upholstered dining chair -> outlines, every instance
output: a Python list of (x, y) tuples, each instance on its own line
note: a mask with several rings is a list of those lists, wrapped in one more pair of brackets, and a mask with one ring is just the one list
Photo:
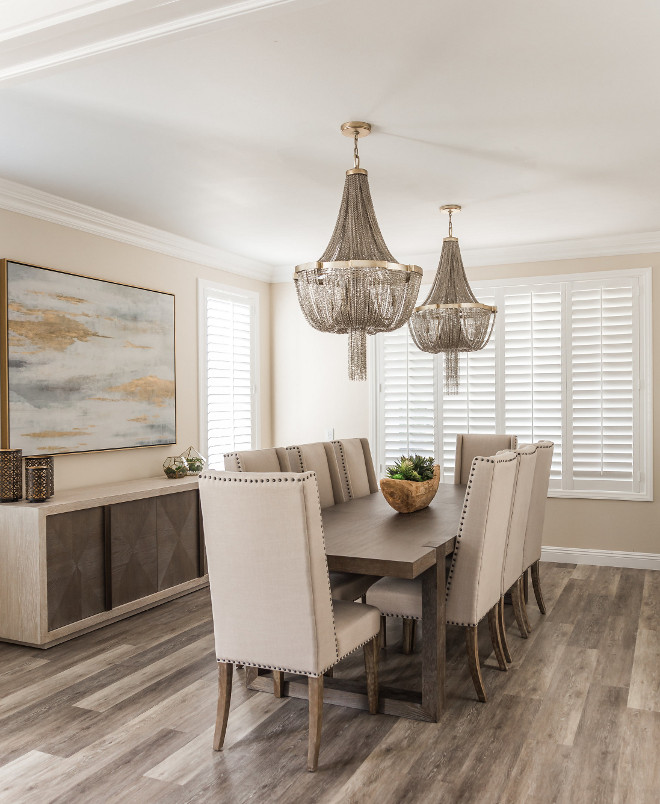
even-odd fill
[(322, 724), (323, 674), (350, 653), (364, 646), (370, 713), (378, 711), (378, 636), (381, 614), (373, 607), (331, 599), (317, 482), (314, 473), (239, 473), (205, 470), (198, 480), (205, 529), (216, 654), (219, 672), (219, 694), (213, 749), (222, 750), (230, 705), (233, 663), (270, 669), (279, 680), (274, 689), (279, 696), (284, 688), (284, 671), (308, 676), (309, 708), (308, 771), (317, 769)]
[[(540, 580), (540, 564), (543, 530), (554, 443), (546, 440), (541, 440), (535, 443), (536, 451), (536, 460), (531, 498), (523, 551), (523, 581), (526, 588), (527, 574), (531, 568), (532, 584), (537, 604), (541, 614), (547, 613), (543, 597)], [(526, 595), (522, 595), (523, 611), (525, 612)], [(531, 630), (527, 619), (526, 627)]]
[[(332, 444), (319, 442), (286, 447), (286, 451), (291, 471), (298, 472), (315, 471), (319, 490), (321, 508), (324, 509), (344, 500), (344, 496), (335, 451)], [(367, 590), (378, 578), (374, 576), (342, 572), (330, 572), (329, 576), (333, 599), (353, 601), (364, 596)]]
[[(491, 457), (475, 457), (467, 481), (464, 505), (446, 588), (446, 623), (464, 627), (468, 662), (478, 699), (484, 703), (487, 698), (478, 656), (477, 626), (484, 617), (488, 616), (490, 634), (498, 666), (503, 671), (508, 669), (500, 644), (497, 615), (501, 592), (502, 571), (508, 534), (519, 459), (515, 452), (504, 452)], [(367, 595), (368, 603), (377, 607), (385, 615), (417, 620), (422, 617), (422, 584), (420, 579), (410, 580), (391, 578), (384, 578), (371, 587)]]
[[(511, 656), (508, 644), (504, 619), (504, 595), (510, 592), (514, 615), (522, 638), (528, 638), (528, 633), (522, 599), (522, 569), (525, 538), (536, 464), (536, 446), (528, 445), (514, 451), (518, 458), (518, 468), (511, 512), (511, 520), (506, 545), (504, 562), (502, 572), (501, 595), (498, 613), (498, 624), (500, 632), (500, 640), (506, 660), (511, 663)], [(503, 454), (509, 454), (506, 450)]]
[(458, 434), (456, 438), (456, 450), (454, 484), (466, 484), (471, 470), (472, 462), (475, 456), (493, 455), (500, 451), (515, 449), (517, 444), (516, 436), (493, 434)]
[(282, 448), (271, 448), (267, 449), (253, 450), (224, 453), (224, 471), (265, 472), (290, 471), (286, 450)]
[(373, 464), (372, 455), (367, 438), (350, 438), (331, 442), (334, 449), (339, 470), (344, 501), (365, 496), (380, 491)]

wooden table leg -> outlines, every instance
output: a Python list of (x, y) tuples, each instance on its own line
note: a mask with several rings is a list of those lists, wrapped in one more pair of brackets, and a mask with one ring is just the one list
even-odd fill
[(422, 707), (434, 722), (439, 720), (445, 708), (445, 680), (446, 632), (445, 569), (444, 552), (436, 549), (437, 564), (422, 574)]
[(250, 685), (257, 679), (258, 675), (258, 668), (249, 666), (245, 668), (245, 680), (246, 688), (250, 688)]

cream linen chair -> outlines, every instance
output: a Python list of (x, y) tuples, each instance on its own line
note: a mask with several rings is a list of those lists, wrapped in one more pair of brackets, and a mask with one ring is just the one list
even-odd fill
[(374, 469), (370, 447), (367, 438), (353, 438), (349, 439), (338, 440), (331, 442), (335, 452), (341, 481), (341, 489), (344, 501), (365, 496), (379, 491), (378, 483)]
[[(527, 573), (531, 567), (532, 584), (538, 607), (542, 615), (546, 613), (546, 609), (541, 589), (539, 569), (541, 555), (543, 530), (554, 443), (550, 441), (541, 440), (536, 443), (536, 461), (532, 491), (523, 552), (523, 582), (526, 589)], [(525, 626), (530, 630), (528, 619)], [(525, 601), (525, 596), (523, 596), (523, 612)]]
[[(319, 490), (320, 501), (322, 510), (334, 505), (336, 501), (341, 502), (344, 498), (335, 452), (331, 443), (314, 443), (287, 447), (286, 450), (291, 471), (298, 472), (315, 471)], [(364, 596), (368, 588), (377, 580), (376, 576), (363, 575), (344, 572), (330, 572), (330, 582), (333, 599), (352, 601)]]
[(511, 521), (506, 546), (502, 575), (501, 596), (498, 613), (498, 622), (500, 633), (500, 639), (505, 657), (510, 663), (511, 657), (507, 641), (504, 620), (504, 594), (510, 591), (515, 618), (522, 638), (528, 637), (522, 600), (522, 569), (524, 544), (536, 463), (536, 447), (531, 444), (514, 451), (518, 458), (518, 469), (511, 513)]
[(517, 441), (516, 436), (481, 434), (457, 434), (454, 482), (456, 484), (466, 485), (474, 456), (493, 455), (499, 451), (516, 449)]
[(313, 473), (237, 473), (206, 471), (200, 476), (199, 487), (205, 533), (216, 652), (219, 669), (219, 695), (213, 750), (222, 750), (230, 705), (233, 663), (271, 669), (280, 682), (275, 685), (276, 694), (282, 695), (284, 671), (308, 676), (309, 706), (308, 770), (317, 769), (322, 720), (323, 674), (347, 655), (364, 645), (370, 713), (378, 711), (378, 636), (381, 614), (371, 606), (331, 600), (317, 482)]
[[(488, 615), (490, 633), (499, 669), (508, 670), (501, 648), (497, 623), (497, 611), (500, 599), (502, 573), (519, 458), (514, 452), (504, 452), (492, 457), (475, 457), (468, 477), (464, 505), (448, 579), (446, 592), (447, 608), (446, 615), (447, 623), (465, 627), (467, 656), (473, 682), (480, 701), (487, 701), (478, 655), (477, 628), (479, 622)], [(380, 609), (383, 614), (417, 620), (422, 619), (422, 579), (409, 580), (384, 577), (367, 592), (368, 603)]]
[(253, 450), (234, 452), (224, 454), (224, 465), (225, 471), (252, 472), (267, 472), (290, 471), (286, 450), (282, 448), (271, 448), (269, 449)]

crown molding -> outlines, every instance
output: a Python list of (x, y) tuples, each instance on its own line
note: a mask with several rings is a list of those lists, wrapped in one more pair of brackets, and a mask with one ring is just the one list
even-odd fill
[[(461, 252), (464, 264), (469, 267), (489, 266), (623, 255), (628, 254), (642, 254), (660, 252), (660, 231), (586, 239), (474, 249), (461, 247)], [(437, 252), (411, 255), (407, 254), (401, 258), (403, 262), (420, 265), (425, 271), (433, 271), (437, 266), (440, 254), (440, 245)], [(290, 281), (293, 275), (293, 264), (271, 268), (271, 282), (282, 283)]]
[(187, 31), (226, 19), (239, 16), (273, 7), (301, 1), (299, 0), (240, 0), (229, 5), (151, 25), (126, 33), (35, 58), (20, 59), (20, 51), (17, 51), (16, 62), (0, 70), (0, 82), (70, 63), (96, 55), (157, 39), (174, 34)]
[(268, 282), (272, 281), (272, 269), (270, 265), (219, 249), (149, 226), (142, 224), (8, 180), (0, 179), (0, 208), (61, 225), (198, 264), (246, 277)]
[[(609, 236), (598, 238), (580, 239), (485, 248), (460, 248), (465, 266), (472, 267), (562, 260), (660, 252), (660, 231), (647, 232)], [(436, 267), (439, 259), (440, 249), (432, 254), (420, 254), (405, 259), (424, 266)]]

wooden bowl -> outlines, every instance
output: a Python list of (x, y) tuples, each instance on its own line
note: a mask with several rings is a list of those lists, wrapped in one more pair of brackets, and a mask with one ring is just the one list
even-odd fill
[(433, 478), (426, 481), (418, 482), (388, 478), (381, 478), (380, 487), (385, 498), (391, 507), (401, 513), (409, 513), (420, 510), (428, 506), (436, 494), (439, 485), (440, 473), (440, 467), (435, 464)]

